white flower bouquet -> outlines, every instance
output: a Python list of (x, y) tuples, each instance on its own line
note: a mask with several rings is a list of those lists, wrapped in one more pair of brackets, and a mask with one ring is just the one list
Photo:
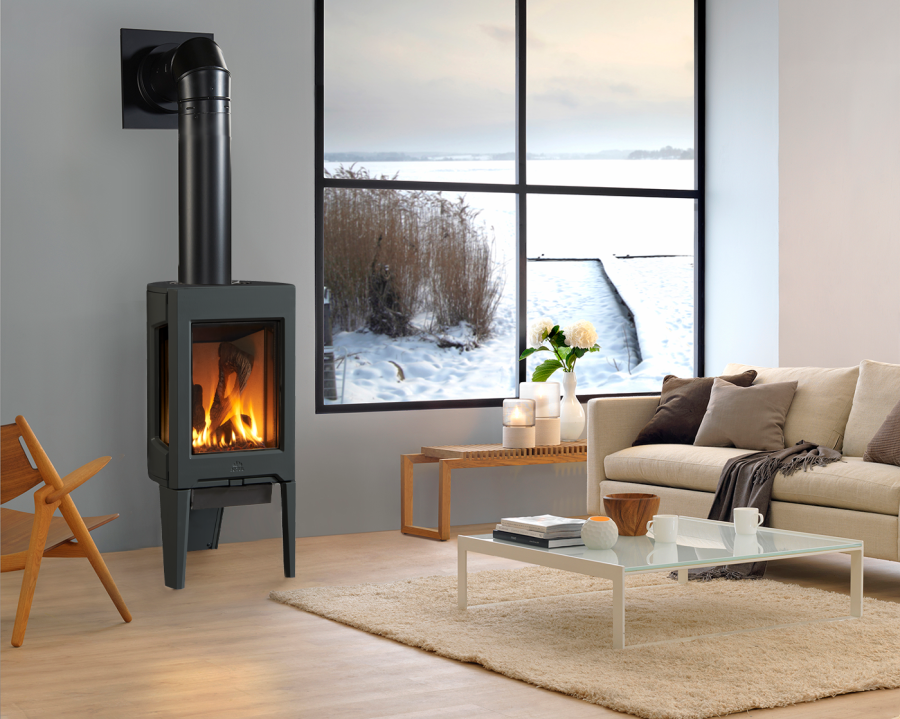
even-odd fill
[(574, 371), (575, 361), (590, 352), (599, 351), (600, 347), (597, 343), (598, 335), (593, 325), (585, 320), (575, 322), (562, 329), (549, 318), (541, 318), (530, 325), (528, 331), (528, 341), (531, 346), (523, 351), (519, 360), (523, 360), (536, 352), (543, 351), (553, 352), (556, 357), (544, 361), (534, 370), (532, 382), (544, 382), (558, 369), (568, 372)]

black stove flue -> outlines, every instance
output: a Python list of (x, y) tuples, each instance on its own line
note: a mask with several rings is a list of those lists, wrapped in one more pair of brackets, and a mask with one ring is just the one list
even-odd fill
[[(237, 282), (231, 278), (231, 172), (230, 75), (219, 47), (209, 37), (195, 37), (145, 48), (134, 79), (145, 113), (178, 114), (179, 178), (179, 281), (150, 283), (147, 288), (147, 414), (148, 474), (159, 484), (165, 583), (176, 590), (185, 586), (187, 551), (217, 548), (224, 507), (270, 502), (273, 485), (281, 487), (284, 576), (294, 577), (295, 491), (294, 466), (295, 286), (269, 282)], [(153, 39), (153, 31), (123, 31), (123, 103), (126, 97), (125, 58), (126, 32)]]
[(231, 281), (231, 124), (230, 76), (219, 48), (212, 40), (194, 37), (176, 48), (167, 62), (174, 79), (179, 111), (179, 282), (184, 284), (229, 285)]

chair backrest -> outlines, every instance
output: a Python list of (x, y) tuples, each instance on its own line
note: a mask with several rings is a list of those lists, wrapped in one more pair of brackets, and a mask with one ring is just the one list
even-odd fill
[(0, 426), (0, 473), (0, 504), (4, 504), (43, 482), (41, 473), (32, 467), (20, 441), (22, 433), (19, 427), (15, 424)]

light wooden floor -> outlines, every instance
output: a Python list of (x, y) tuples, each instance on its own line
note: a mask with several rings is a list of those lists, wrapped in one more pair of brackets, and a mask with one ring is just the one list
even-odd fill
[[(3, 719), (175, 717), (322, 717), (328, 719), (392, 717), (432, 719), (460, 719), (621, 717), (625, 715), (392, 642), (265, 599), (272, 589), (391, 581), (431, 574), (456, 574), (456, 534), (490, 530), (487, 525), (455, 528), (450, 542), (438, 542), (389, 532), (297, 539), (297, 579), (282, 577), (280, 540), (223, 545), (217, 550), (190, 553), (186, 589), (174, 592), (163, 585), (160, 548), (106, 554), (106, 560), (135, 618), (125, 626), (85, 560), (44, 559), (24, 646), (16, 650), (9, 645), (22, 572), (1, 575), (0, 669)], [(891, 719), (900, 715), (900, 689), (847, 695), (801, 705), (734, 715), (756, 719)], [(769, 577), (846, 593), (849, 588), (849, 559), (842, 555), (770, 563)], [(900, 564), (866, 559), (865, 595), (900, 602)], [(498, 558), (470, 555), (470, 571), (520, 565)]]

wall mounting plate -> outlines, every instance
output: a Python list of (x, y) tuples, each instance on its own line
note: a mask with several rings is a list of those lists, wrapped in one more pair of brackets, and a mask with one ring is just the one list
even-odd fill
[(142, 60), (159, 45), (180, 44), (194, 37), (214, 38), (213, 33), (177, 32), (129, 29), (122, 28), (120, 32), (121, 48), (122, 122), (122, 127), (126, 129), (178, 129), (178, 113), (164, 112), (145, 101), (138, 89), (138, 69)]

